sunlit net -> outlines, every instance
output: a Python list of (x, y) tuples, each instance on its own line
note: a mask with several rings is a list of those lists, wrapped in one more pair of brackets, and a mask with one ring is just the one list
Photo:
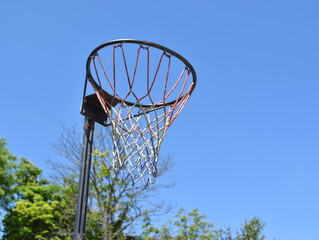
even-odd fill
[(147, 45), (127, 43), (115, 44), (102, 49), (91, 58), (91, 76), (87, 77), (93, 87), (102, 106), (108, 117), (108, 121), (112, 128), (113, 146), (113, 159), (111, 165), (115, 170), (120, 170), (130, 175), (134, 184), (141, 179), (145, 187), (150, 183), (154, 183), (157, 175), (157, 164), (161, 145), (169, 127), (179, 114), (187, 102), (194, 87), (192, 72), (182, 61), (170, 53)]

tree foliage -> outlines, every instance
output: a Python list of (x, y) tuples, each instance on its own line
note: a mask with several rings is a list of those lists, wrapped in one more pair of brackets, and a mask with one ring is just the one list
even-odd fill
[(26, 159), (22, 158), (16, 162), (15, 169), (11, 176), (14, 181), (11, 185), (11, 187), (14, 197), (14, 204), (10, 207), (6, 207), (7, 212), (3, 221), (4, 231), (3, 240), (14, 240), (21, 239), (32, 240), (37, 239), (41, 240), (48, 239), (58, 239), (56, 232), (58, 228), (59, 217), (62, 213), (60, 204), (62, 200), (60, 194), (61, 189), (60, 186), (48, 184), (50, 183), (41, 177), (42, 171)]
[(159, 228), (154, 227), (150, 218), (146, 217), (144, 219), (143, 231), (141, 235), (141, 239), (150, 240), (264, 240), (265, 238), (262, 234), (264, 223), (260, 219), (255, 217), (250, 220), (245, 222), (239, 232), (238, 230), (234, 237), (230, 228), (224, 229), (216, 229), (212, 223), (206, 221), (206, 215), (200, 215), (197, 208), (187, 214), (182, 207), (175, 216), (175, 220), (173, 221), (168, 220)]
[(16, 156), (12, 155), (7, 148), (7, 144), (5, 140), (0, 138), (0, 208), (7, 210), (10, 208), (10, 204), (13, 202), (14, 198), (14, 194), (13, 190), (11, 186), (13, 185), (15, 180), (14, 177), (13, 173), (15, 169), (16, 163)]
[(142, 238), (151, 240), (161, 239), (182, 240), (186, 239), (191, 240), (204, 240), (208, 239), (217, 240), (218, 238), (218, 231), (215, 230), (213, 224), (206, 221), (206, 216), (200, 215), (197, 208), (187, 214), (182, 207), (177, 213), (173, 222), (169, 220), (162, 225), (160, 229), (154, 227), (151, 222), (149, 218), (144, 218), (144, 230), (142, 234)]
[[(137, 185), (133, 186), (129, 175), (124, 174), (120, 171), (115, 171), (109, 167), (111, 160), (111, 156), (110, 151), (111, 147), (110, 140), (111, 138), (110, 133), (101, 128), (97, 127), (95, 130), (90, 178), (89, 206), (88, 211), (86, 234), (88, 239), (100, 239), (115, 240), (124, 238), (124, 233), (129, 233), (134, 224), (141, 222), (144, 216), (148, 216), (164, 214), (170, 210), (170, 206), (165, 205), (163, 202), (158, 200), (157, 193), (159, 189), (172, 187), (175, 184), (164, 184), (158, 183), (147, 188), (141, 185)], [(61, 166), (55, 163), (51, 163), (56, 172), (55, 179), (64, 179), (69, 176), (74, 176), (76, 182), (79, 173), (82, 148), (82, 133), (77, 132), (75, 127), (64, 128), (62, 135), (55, 145), (58, 154), (67, 160)], [(162, 175), (170, 169), (172, 164), (170, 158), (160, 158), (158, 169), (158, 176)]]
[[(239, 231), (233, 236), (231, 229), (216, 229), (212, 223), (208, 222), (206, 216), (200, 214), (197, 208), (187, 213), (184, 209), (180, 209), (176, 214), (174, 219), (166, 221), (159, 229), (152, 224), (152, 217), (166, 212), (170, 209), (163, 207), (162, 203), (152, 203), (153, 198), (157, 196), (157, 190), (161, 188), (170, 187), (169, 185), (156, 184), (147, 189), (143, 187), (132, 186), (130, 179), (119, 172), (109, 169), (110, 155), (104, 135), (99, 131), (97, 139), (92, 156), (92, 169), (91, 173), (86, 238), (92, 240), (122, 240), (126, 239), (167, 240), (266, 240), (262, 232), (265, 224), (259, 218), (253, 218), (243, 224)], [(81, 147), (81, 141), (77, 140), (78, 136), (73, 130), (68, 129), (56, 147), (61, 155), (68, 158), (69, 165), (53, 165), (59, 174), (55, 175), (56, 183), (51, 182), (42, 176), (42, 170), (24, 158), (19, 159), (8, 151), (5, 140), (0, 138), (0, 206), (6, 213), (3, 218), (3, 240), (71, 240), (73, 235), (73, 229), (78, 182), (79, 162)], [(164, 173), (170, 169), (170, 159), (162, 159), (162, 164), (159, 169), (159, 175)], [(133, 229), (135, 232), (140, 228), (144, 230), (139, 237), (130, 237), (128, 233)]]
[(265, 225), (259, 218), (253, 217), (250, 221), (246, 221), (241, 228), (239, 233), (237, 233), (237, 235), (236, 240), (264, 240), (265, 238), (265, 237), (262, 233), (263, 229)]

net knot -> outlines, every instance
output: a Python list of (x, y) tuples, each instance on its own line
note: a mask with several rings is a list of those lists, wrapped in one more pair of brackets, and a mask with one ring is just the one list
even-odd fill
[(173, 57), (171, 56), (173, 55), (164, 51), (163, 54), (165, 56), (169, 58)]
[(147, 46), (140, 44), (140, 48), (143, 49), (148, 50), (149, 48), (149, 46)]

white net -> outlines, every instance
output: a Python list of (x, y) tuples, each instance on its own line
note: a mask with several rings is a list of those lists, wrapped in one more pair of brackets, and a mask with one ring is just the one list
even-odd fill
[[(163, 139), (166, 134), (167, 129), (169, 125), (169, 122), (165, 113), (153, 114), (155, 112), (147, 112), (145, 111), (135, 117), (133, 113), (135, 107), (125, 105), (121, 104), (116, 111), (113, 107), (109, 115), (112, 126), (112, 132), (114, 145), (113, 154), (114, 156), (112, 166), (115, 169), (121, 169), (128, 172), (132, 179), (135, 184), (138, 180), (142, 180), (144, 185), (148, 185), (148, 183), (154, 183), (157, 173), (156, 167), (160, 148)], [(151, 119), (151, 115), (156, 115), (154, 119)], [(161, 110), (148, 109), (148, 110), (159, 111)]]
[(175, 104), (166, 106), (145, 108), (140, 108), (135, 105), (129, 106), (123, 102), (110, 109), (108, 116), (111, 123), (113, 140), (114, 145), (113, 152), (114, 157), (111, 166), (116, 170), (120, 170), (127, 173), (131, 176), (133, 183), (141, 180), (146, 187), (150, 183), (154, 183), (157, 175), (157, 169), (156, 167), (161, 145), (169, 127), (178, 113), (181, 109), (186, 101), (186, 97)]

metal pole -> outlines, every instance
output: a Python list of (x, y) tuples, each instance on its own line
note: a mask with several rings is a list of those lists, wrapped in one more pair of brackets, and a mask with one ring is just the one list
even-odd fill
[(88, 198), (89, 186), (90, 172), (91, 162), (92, 144), (93, 140), (94, 126), (95, 122), (91, 119), (85, 118), (84, 133), (82, 151), (81, 167), (80, 174), (77, 200), (75, 220), (74, 227), (74, 233), (73, 240), (85, 240), (85, 234), (86, 218)]

